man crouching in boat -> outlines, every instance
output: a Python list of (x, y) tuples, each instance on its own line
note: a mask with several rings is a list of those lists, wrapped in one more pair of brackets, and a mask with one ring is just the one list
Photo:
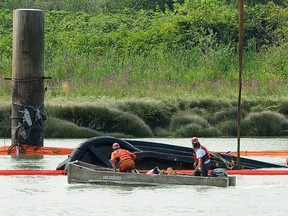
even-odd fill
[(192, 140), (192, 147), (194, 150), (193, 155), (194, 159), (194, 163), (193, 165), (195, 169), (195, 171), (193, 175), (198, 176), (208, 176), (208, 171), (210, 167), (210, 156), (209, 152), (205, 146), (200, 145), (200, 143), (197, 137), (193, 137)]
[(115, 143), (112, 145), (113, 151), (111, 154), (111, 157), (110, 162), (112, 166), (114, 171), (116, 171), (116, 166), (118, 165), (119, 172), (131, 172), (135, 167), (135, 163), (136, 155), (128, 151), (129, 150), (122, 149), (118, 143)]

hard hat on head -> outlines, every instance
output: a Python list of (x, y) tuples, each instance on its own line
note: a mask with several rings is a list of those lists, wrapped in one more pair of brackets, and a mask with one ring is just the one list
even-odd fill
[(113, 143), (112, 147), (113, 149), (117, 149), (121, 147), (120, 146), (118, 143)]
[(199, 139), (197, 137), (193, 137), (191, 141), (192, 141), (192, 145), (193, 144), (199, 143)]

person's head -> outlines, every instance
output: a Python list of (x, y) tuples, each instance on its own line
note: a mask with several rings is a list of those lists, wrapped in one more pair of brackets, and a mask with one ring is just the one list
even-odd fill
[(120, 148), (120, 147), (119, 143), (113, 143), (112, 147), (114, 151), (115, 150)]
[(198, 148), (200, 147), (200, 143), (198, 138), (197, 137), (193, 137), (191, 140), (193, 149)]

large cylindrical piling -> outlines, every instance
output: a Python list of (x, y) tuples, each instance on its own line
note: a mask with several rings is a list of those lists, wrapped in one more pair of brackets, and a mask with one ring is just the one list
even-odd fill
[(12, 145), (23, 144), (27, 144), (35, 146), (43, 146), (43, 140), (44, 94), (44, 11), (36, 9), (18, 9), (13, 11), (13, 48), (12, 71), (12, 122), (11, 137)]

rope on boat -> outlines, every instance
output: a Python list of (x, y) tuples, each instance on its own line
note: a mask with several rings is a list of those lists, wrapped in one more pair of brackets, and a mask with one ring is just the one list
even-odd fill
[(213, 152), (209, 152), (210, 154), (211, 155), (218, 159), (224, 163), (226, 169), (231, 170), (234, 166), (235, 165), (231, 162), (227, 160), (222, 157), (221, 156), (219, 153)]

